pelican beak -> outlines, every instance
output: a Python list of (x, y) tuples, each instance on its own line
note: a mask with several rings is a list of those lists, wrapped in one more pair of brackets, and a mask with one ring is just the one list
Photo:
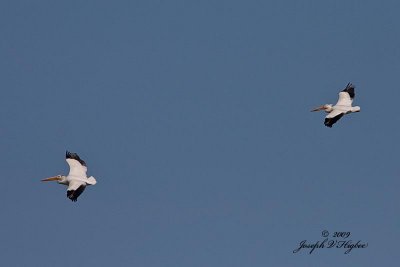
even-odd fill
[(62, 179), (56, 176), (53, 177), (47, 178), (45, 179), (40, 180), (42, 181), (59, 181)]
[(323, 106), (319, 106), (321, 107), (318, 107), (310, 111), (313, 112), (323, 110), (326, 108)]

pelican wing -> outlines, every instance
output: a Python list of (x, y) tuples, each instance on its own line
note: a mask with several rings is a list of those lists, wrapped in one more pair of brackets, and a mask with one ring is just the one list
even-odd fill
[(83, 182), (74, 180), (70, 182), (67, 191), (67, 197), (73, 201), (74, 202), (76, 202), (78, 197), (82, 194), (86, 187), (86, 184)]
[(341, 111), (336, 109), (331, 112), (325, 117), (324, 125), (331, 128), (333, 124), (334, 124), (341, 118), (346, 114)]
[(349, 83), (348, 84), (345, 89), (340, 92), (338, 102), (337, 101), (336, 105), (341, 106), (349, 106), (351, 107), (355, 94), (354, 90), (355, 88), (353, 84)]
[(86, 164), (76, 153), (72, 153), (68, 151), (66, 151), (66, 160), (70, 167), (70, 171), (68, 176), (70, 176), (81, 177), (86, 178), (87, 169)]

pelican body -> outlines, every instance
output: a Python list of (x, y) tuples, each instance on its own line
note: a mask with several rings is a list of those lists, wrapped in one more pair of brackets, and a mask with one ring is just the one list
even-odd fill
[(93, 185), (97, 183), (96, 179), (93, 176), (87, 177), (86, 172), (87, 174), (87, 168), (86, 164), (76, 153), (72, 153), (66, 150), (66, 160), (69, 165), (70, 169), (69, 176), (59, 175), (44, 179), (41, 181), (57, 181), (57, 183), (68, 186), (67, 191), (67, 197), (74, 202), (76, 202), (78, 198), (82, 193), (85, 190), (86, 186)]
[(334, 105), (330, 104), (326, 104), (312, 110), (310, 111), (319, 111), (323, 110), (327, 113), (329, 113), (325, 118), (324, 125), (331, 128), (340, 118), (347, 114), (358, 112), (360, 111), (360, 106), (352, 106), (352, 103), (355, 96), (355, 92), (354, 91), (355, 87), (352, 83), (348, 83), (345, 89), (339, 92), (339, 97), (338, 102)]

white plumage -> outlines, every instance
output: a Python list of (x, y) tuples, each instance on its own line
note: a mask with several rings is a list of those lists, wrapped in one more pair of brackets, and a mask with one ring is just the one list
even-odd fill
[(66, 151), (66, 160), (69, 165), (70, 169), (68, 176), (59, 175), (41, 180), (44, 181), (56, 181), (60, 184), (66, 185), (68, 186), (67, 191), (67, 197), (73, 201), (76, 202), (78, 198), (82, 193), (88, 185), (95, 185), (97, 182), (93, 176), (87, 177), (87, 168), (86, 164), (77, 154)]
[(338, 102), (334, 106), (331, 104), (327, 104), (314, 109), (311, 111), (318, 111), (323, 110), (329, 114), (325, 118), (324, 122), (325, 126), (330, 127), (334, 124), (342, 117), (346, 114), (352, 113), (361, 111), (359, 106), (352, 107), (353, 100), (355, 96), (355, 91), (354, 93), (355, 86), (350, 83), (348, 83), (345, 89), (339, 92), (339, 97)]

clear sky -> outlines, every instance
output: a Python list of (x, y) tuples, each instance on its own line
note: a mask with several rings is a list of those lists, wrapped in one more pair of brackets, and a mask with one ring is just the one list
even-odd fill
[[(398, 117), (400, 58), (400, 5), (398, 1), (347, 0), (325, 1), (237, 1), (138, 0), (134, 1), (0, 1), (0, 107), (1, 191), (0, 250), (2, 266), (61, 266), (221, 267), (398, 266), (400, 184), (399, 143), (400, 126)], [(66, 187), (39, 181), (44, 178), (69, 172), (64, 156), (67, 149), (80, 155), (88, 164), (89, 174), (97, 178), (98, 184), (87, 189), (75, 204), (66, 198)], [(309, 112), (312, 108), (325, 103), (336, 103), (338, 93), (349, 81), (356, 85), (355, 104), (361, 106), (361, 112), (343, 117), (331, 130), (323, 125), (324, 114)], [(368, 248), (354, 250), (345, 256), (343, 249), (319, 249), (310, 254), (306, 251), (292, 253), (301, 240), (318, 241), (323, 230), (351, 232), (351, 240), (368, 242)]]

